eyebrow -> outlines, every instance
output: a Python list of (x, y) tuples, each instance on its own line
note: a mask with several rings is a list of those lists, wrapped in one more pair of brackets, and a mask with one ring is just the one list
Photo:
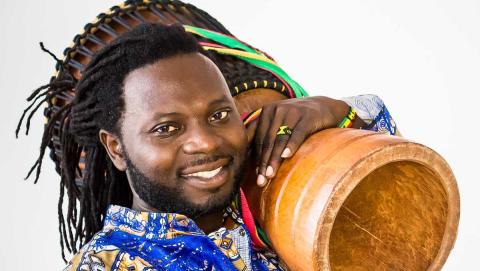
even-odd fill
[[(171, 112), (165, 113), (158, 112), (152, 117), (155, 119), (161, 118), (162, 117), (177, 116), (181, 115), (180, 113), (173, 111), (175, 112)], [(229, 102), (228, 98), (224, 96), (224, 97), (216, 99), (212, 101), (208, 104), (208, 107), (218, 104)]]
[(224, 96), (224, 97), (217, 99), (214, 100), (209, 103), (209, 106), (221, 103), (228, 102), (229, 102), (228, 98)]

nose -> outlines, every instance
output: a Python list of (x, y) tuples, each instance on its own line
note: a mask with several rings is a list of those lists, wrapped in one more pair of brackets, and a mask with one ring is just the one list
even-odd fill
[(190, 131), (187, 134), (186, 140), (183, 145), (183, 149), (184, 153), (189, 154), (200, 154), (198, 153), (208, 154), (213, 152), (217, 150), (222, 143), (221, 137), (213, 131), (207, 127), (201, 127), (201, 125), (196, 125), (195, 127), (191, 127)]

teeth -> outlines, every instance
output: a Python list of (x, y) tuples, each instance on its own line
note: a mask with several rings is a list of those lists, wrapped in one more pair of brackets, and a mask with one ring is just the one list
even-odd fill
[(208, 178), (206, 179), (211, 178), (215, 176), (219, 173), (222, 168), (223, 167), (220, 167), (211, 171), (206, 171), (198, 172), (190, 174), (184, 175), (187, 177), (195, 177)]

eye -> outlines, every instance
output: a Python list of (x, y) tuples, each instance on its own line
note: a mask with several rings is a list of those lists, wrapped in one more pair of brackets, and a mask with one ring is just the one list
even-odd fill
[(163, 136), (168, 136), (178, 131), (179, 129), (179, 128), (171, 124), (165, 124), (155, 127), (153, 131), (158, 135)]
[(226, 119), (229, 115), (230, 111), (228, 110), (222, 110), (224, 111), (219, 111), (215, 113), (211, 116), (209, 120), (212, 121), (218, 121)]

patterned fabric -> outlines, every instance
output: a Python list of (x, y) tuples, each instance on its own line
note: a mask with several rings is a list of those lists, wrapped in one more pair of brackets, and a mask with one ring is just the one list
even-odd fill
[[(94, 236), (73, 258), (64, 270), (91, 271), (109, 270), (114, 271), (207, 270), (240, 270), (263, 271), (284, 270), (281, 266), (275, 253), (268, 250), (257, 251), (252, 249), (251, 239), (244, 225), (233, 223), (233, 227), (223, 227), (207, 235), (190, 219), (180, 214), (139, 212), (123, 207), (113, 205), (108, 208), (103, 229)], [(232, 220), (228, 221), (232, 224)]]
[(233, 240), (233, 242), (236, 246), (239, 252), (241, 257), (244, 261), (247, 267), (247, 271), (252, 269), (251, 264), (251, 257), (250, 253), (251, 249), (250, 250), (251, 244), (250, 239), (248, 234), (244, 227), (238, 227), (230, 231), (231, 236)]
[[(73, 258), (64, 270), (89, 271), (135, 271), (190, 270), (266, 271), (287, 270), (274, 252), (269, 249), (261, 237), (262, 231), (256, 225), (251, 215), (244, 195), (240, 192), (239, 199), (227, 208), (228, 214), (225, 220), (225, 226), (207, 235), (190, 219), (180, 214), (139, 212), (121, 206), (110, 206), (105, 217), (104, 228), (93, 237)], [(377, 95), (363, 95), (341, 99), (357, 111), (358, 116), (368, 123), (366, 129), (393, 135), (400, 135), (396, 125), (382, 100)], [(243, 212), (240, 216), (238, 209)]]
[(342, 100), (357, 111), (357, 116), (359, 117), (367, 123), (367, 126), (361, 129), (365, 129), (383, 133), (393, 135), (401, 136), (396, 124), (389, 112), (382, 99), (377, 96), (378, 95), (369, 94), (367, 95), (361, 95), (350, 97), (343, 98)]

